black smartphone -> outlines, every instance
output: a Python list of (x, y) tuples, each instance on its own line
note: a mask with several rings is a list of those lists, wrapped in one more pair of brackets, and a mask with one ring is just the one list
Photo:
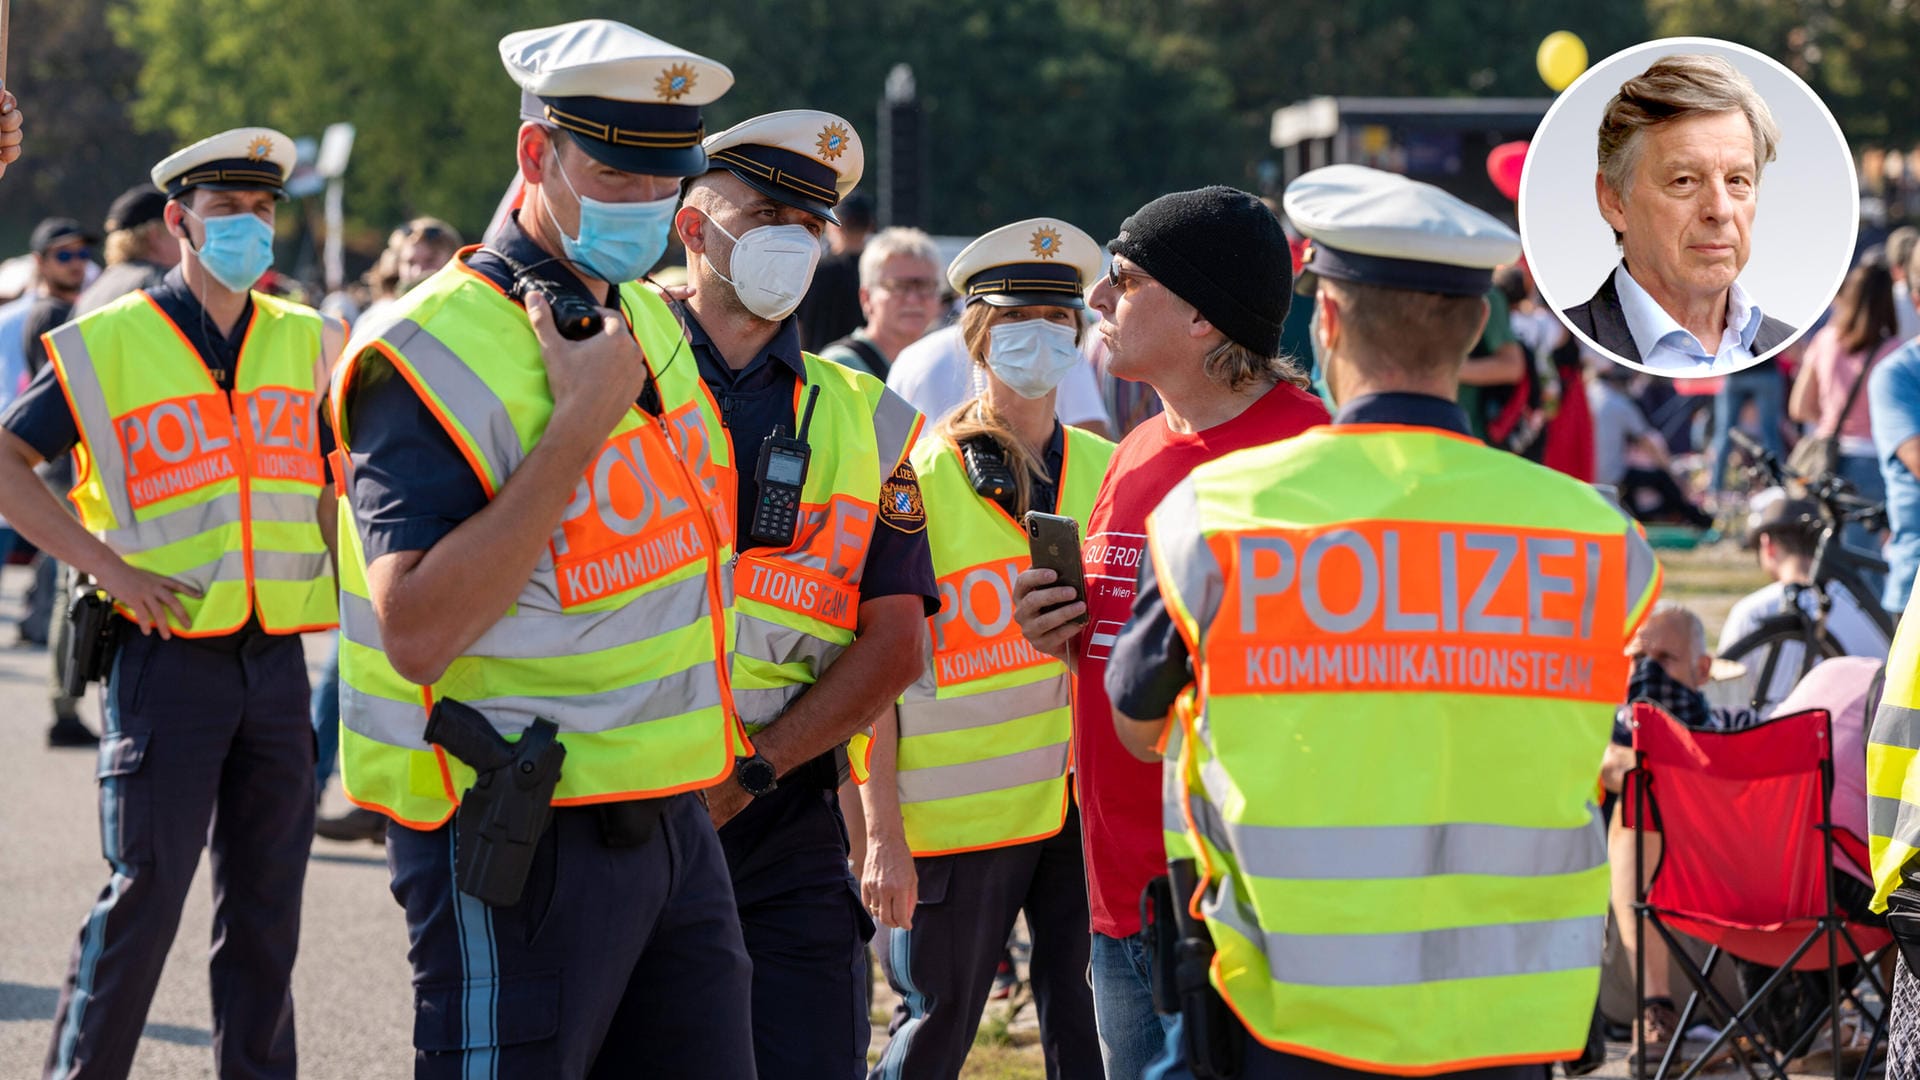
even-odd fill
[[(1029, 510), (1025, 517), (1033, 568), (1052, 569), (1058, 575), (1054, 586), (1069, 586), (1075, 590), (1077, 600), (1084, 601), (1087, 596), (1077, 520), (1069, 517)], [(1084, 623), (1088, 617), (1083, 613), (1076, 621)], [(1046, 609), (1050, 611), (1066, 605), (1062, 604)]]

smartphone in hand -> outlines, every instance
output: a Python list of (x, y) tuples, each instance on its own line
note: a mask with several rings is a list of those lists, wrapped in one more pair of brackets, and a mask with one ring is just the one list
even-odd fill
[[(1077, 521), (1069, 517), (1030, 510), (1025, 516), (1033, 568), (1052, 569), (1057, 574), (1055, 585), (1072, 587), (1076, 593), (1076, 600), (1083, 602), (1087, 599), (1082, 553)], [(1084, 613), (1075, 621), (1083, 623), (1088, 620)], [(1045, 610), (1053, 610), (1065, 605), (1061, 604)]]

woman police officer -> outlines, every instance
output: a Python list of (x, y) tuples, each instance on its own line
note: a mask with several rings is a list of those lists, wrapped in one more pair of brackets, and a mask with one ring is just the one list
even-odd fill
[(1050, 1076), (1098, 1078), (1102, 1068), (1086, 974), (1090, 939), (1079, 824), (1070, 786), (1070, 673), (1062, 663), (1030, 648), (1013, 619), (1012, 579), (1030, 564), (1024, 516), (1031, 510), (1071, 517), (1084, 528), (1114, 444), (1055, 421), (1054, 388), (1078, 362), (1084, 292), (1101, 268), (1100, 248), (1088, 234), (1064, 222), (1041, 217), (997, 228), (966, 248), (948, 270), (949, 281), (966, 302), (960, 326), (980, 392), (939, 422), (913, 451), (941, 596), (926, 673), (877, 721), (864, 799), (870, 839), (862, 893), (878, 919), (892, 928), (881, 962), (899, 997), (888, 1047), (870, 1077), (956, 1077), (970, 1047), (1008, 934), (1024, 909), (1033, 942), (1031, 971)]

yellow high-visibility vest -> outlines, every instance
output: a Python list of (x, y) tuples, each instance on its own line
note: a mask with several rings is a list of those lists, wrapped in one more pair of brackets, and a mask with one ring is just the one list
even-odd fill
[(1867, 752), (1867, 785), (1871, 859), (1875, 890), (1871, 909), (1885, 912), (1888, 895), (1902, 883), (1902, 871), (1920, 847), (1920, 771), (1913, 766), (1920, 751), (1920, 619), (1901, 618), (1885, 667), (1884, 690), (1870, 728)]
[(1359, 425), (1317, 428), (1277, 444), (1236, 453), (1197, 468), (1149, 518), (1155, 578), (1195, 663), (1198, 713), (1186, 717), (1174, 769), (1203, 883), (1191, 906), (1216, 943), (1211, 980), (1254, 1038), (1276, 1050), (1367, 1071), (1413, 1075), (1572, 1058), (1583, 1048), (1596, 996), (1609, 882), (1604, 834), (1594, 804), (1595, 778), (1629, 674), (1623, 646), (1658, 594), (1659, 567), (1636, 525), (1592, 488), (1465, 437), (1429, 428)]
[[(883, 500), (895, 500), (884, 507), (895, 521), (924, 528), (924, 510), (913, 488), (895, 484), (923, 422), (919, 414), (871, 375), (804, 353), (805, 382), (795, 386), (796, 417), (803, 413), (812, 388), (820, 391), (806, 436), (812, 455), (803, 487), (794, 543), (786, 549), (742, 548), (732, 575), (734, 615), (732, 682), (734, 700), (748, 732), (755, 733), (776, 721), (789, 705), (815, 682), (854, 639), (858, 619), (859, 583)], [(735, 449), (742, 461), (757, 460), (758, 447)]]
[[(1013, 579), (1032, 564), (1027, 533), (998, 503), (974, 492), (958, 450), (945, 439), (924, 439), (911, 457), (927, 505), (929, 542), (943, 609), (931, 621), (930, 655), (924, 675), (905, 691), (899, 703), (898, 789), (907, 842), (915, 856), (928, 856), (1021, 844), (1056, 835), (1066, 819), (1071, 732), (1071, 678), (1064, 664), (1027, 644), (1013, 618)], [(1080, 429), (1066, 428), (1056, 513), (1076, 519), (1084, 530), (1115, 444)]]
[[(731, 506), (729, 445), (675, 318), (650, 289), (630, 283), (618, 295), (661, 394), (660, 416), (630, 408), (588, 466), (542, 560), (507, 613), (428, 687), (413, 685), (395, 671), (384, 653), (367, 583), (363, 542), (347, 499), (341, 501), (342, 642), (340, 655), (343, 783), (350, 799), (414, 828), (432, 828), (445, 821), (475, 777), (470, 768), (421, 738), (433, 700), (449, 696), (477, 708), (510, 740), (540, 717), (556, 723), (567, 754), (553, 803), (575, 805), (651, 797), (709, 786), (730, 775), (736, 755), (749, 749), (733, 717), (724, 658), (726, 607), (723, 569), (732, 552), (723, 527)], [(353, 434), (342, 412), (359, 371), (378, 357), (408, 381), (466, 458), (491, 499), (541, 438), (553, 410), (544, 361), (524, 310), (464, 263), (465, 254), (407, 294), (383, 325), (360, 333), (336, 376), (333, 395), (341, 447), (350, 448)]]
[(333, 569), (318, 521), (319, 499), (326, 487), (315, 408), (325, 386), (330, 354), (345, 333), (313, 309), (257, 292), (230, 392), (219, 389), (196, 349), (144, 291), (137, 291), (43, 336), (49, 355), (74, 414), (80, 438), (72, 499), (85, 526), (134, 567), (195, 585), (201, 596), (179, 595), (189, 619), (184, 625), (169, 615), (173, 633), (190, 638), (234, 633), (255, 617), (268, 633), (289, 634), (330, 628), (337, 623)]

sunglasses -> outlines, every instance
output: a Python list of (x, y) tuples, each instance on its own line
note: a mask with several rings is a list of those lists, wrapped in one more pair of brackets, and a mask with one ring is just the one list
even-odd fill
[(933, 298), (938, 295), (939, 287), (937, 282), (927, 279), (886, 279), (877, 283), (878, 287), (888, 292), (911, 297)]
[(1143, 273), (1127, 270), (1122, 270), (1117, 261), (1109, 264), (1106, 274), (1107, 283), (1114, 289), (1124, 294), (1130, 292), (1130, 283), (1134, 282), (1152, 280)]
[(48, 253), (48, 257), (61, 264), (67, 264), (77, 260), (84, 261), (90, 261), (92, 257), (92, 249), (84, 248), (77, 249), (66, 249)]

